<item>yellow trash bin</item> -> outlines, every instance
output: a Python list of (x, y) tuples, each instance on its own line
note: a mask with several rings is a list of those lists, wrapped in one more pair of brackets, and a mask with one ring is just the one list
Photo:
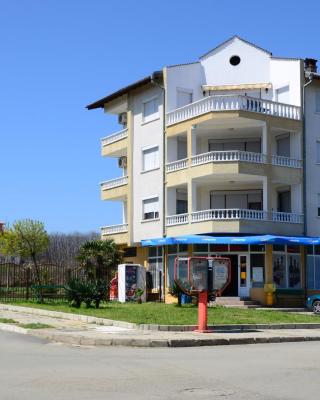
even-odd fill
[(266, 305), (268, 306), (272, 306), (274, 303), (274, 293), (276, 289), (275, 284), (265, 284), (264, 287), (264, 291), (266, 294)]

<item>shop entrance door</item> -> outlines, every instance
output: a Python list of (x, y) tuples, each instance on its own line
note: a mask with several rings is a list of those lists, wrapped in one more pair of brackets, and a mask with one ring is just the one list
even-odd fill
[(224, 297), (235, 297), (239, 296), (238, 291), (238, 255), (229, 253), (229, 254), (219, 255), (219, 257), (225, 257), (230, 259), (231, 263), (231, 279), (230, 283), (223, 292), (222, 295)]
[(238, 278), (239, 296), (242, 297), (249, 297), (250, 273), (249, 263), (249, 259), (248, 255), (244, 254), (239, 254), (238, 257)]

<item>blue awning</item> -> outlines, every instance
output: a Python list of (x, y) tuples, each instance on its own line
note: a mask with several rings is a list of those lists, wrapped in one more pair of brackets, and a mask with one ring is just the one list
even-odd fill
[(299, 245), (316, 245), (320, 244), (320, 237), (306, 237), (266, 235), (248, 236), (220, 236), (198, 235), (184, 235), (186, 236), (170, 237), (158, 238), (141, 241), (141, 245), (145, 247), (148, 246), (156, 246), (180, 244), (279, 244), (286, 245), (284, 244)]

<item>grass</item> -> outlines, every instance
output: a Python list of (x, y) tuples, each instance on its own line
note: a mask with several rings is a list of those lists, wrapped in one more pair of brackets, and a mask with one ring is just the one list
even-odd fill
[[(42, 304), (40, 304), (31, 301), (15, 302), (11, 304), (22, 306), (39, 308), (76, 314), (80, 314), (141, 324), (185, 325), (193, 325), (197, 324), (197, 307), (193, 305), (186, 305), (179, 307), (173, 304), (153, 303), (142, 303), (144, 304), (128, 303), (123, 304), (117, 303), (105, 303), (98, 309), (81, 307), (77, 309), (70, 306), (65, 302), (61, 301), (53, 301)], [(276, 311), (247, 309), (237, 309), (220, 307), (208, 308), (208, 324), (260, 324), (299, 323), (316, 322), (320, 321), (317, 316)]]
[(47, 324), (37, 323), (27, 323), (25, 324), (19, 324), (20, 327), (27, 329), (41, 329), (52, 328), (52, 326)]
[(10, 318), (0, 318), (0, 323), (11, 324), (17, 324), (18, 322)]

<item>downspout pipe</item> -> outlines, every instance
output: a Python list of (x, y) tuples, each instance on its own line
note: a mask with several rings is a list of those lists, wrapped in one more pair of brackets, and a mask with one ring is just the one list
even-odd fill
[[(163, 178), (163, 188), (162, 205), (163, 227), (163, 236), (166, 236), (166, 218), (165, 211), (166, 213), (165, 200), (165, 183), (166, 175), (165, 171), (166, 155), (166, 141), (165, 137), (166, 123), (166, 115), (165, 92), (165, 86), (160, 84), (159, 81), (160, 73), (155, 73), (151, 75), (151, 82), (162, 90), (163, 106), (163, 133), (162, 138), (163, 144), (162, 142), (163, 154), (163, 166), (162, 170)], [(165, 295), (164, 284), (163, 286), (160, 278), (160, 285), (161, 283), (160, 291), (160, 302), (165, 300)], [(162, 249), (163, 260), (166, 260), (165, 246), (163, 246)], [(163, 80), (163, 73), (161, 73), (161, 77)], [(164, 280), (164, 276), (162, 275), (162, 279)], [(163, 266), (166, 264), (163, 262)], [(163, 275), (164, 273), (162, 270)]]
[(305, 115), (306, 101), (306, 87), (310, 85), (312, 83), (313, 79), (313, 75), (311, 72), (310, 75), (306, 78), (308, 78), (308, 80), (303, 86), (302, 97), (303, 95), (302, 104), (303, 102), (302, 113), (302, 119), (303, 125), (302, 123), (303, 129), (302, 138), (303, 146), (302, 144), (303, 150), (302, 148), (303, 154), (303, 205), (304, 227), (304, 236), (308, 235), (307, 234), (307, 212), (306, 197), (307, 193), (306, 180), (306, 119)]

